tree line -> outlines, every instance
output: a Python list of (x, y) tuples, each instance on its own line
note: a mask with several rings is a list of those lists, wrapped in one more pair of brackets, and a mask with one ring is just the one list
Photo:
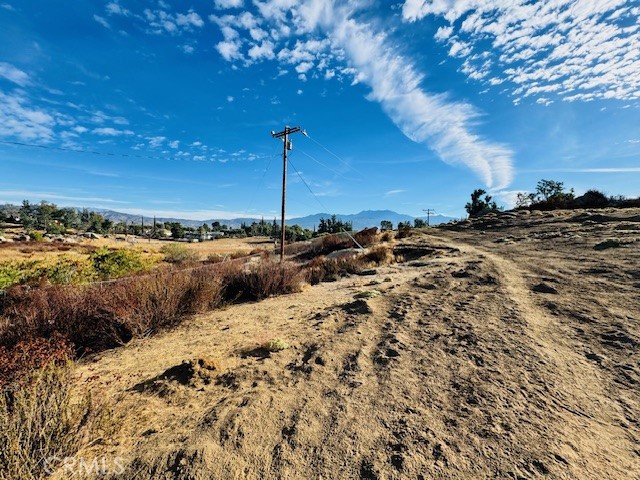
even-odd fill
[[(566, 190), (563, 182), (546, 179), (541, 179), (537, 184), (534, 192), (519, 192), (516, 198), (515, 209), (544, 210), (586, 208), (598, 208), (615, 207), (619, 208), (640, 207), (640, 198), (632, 199), (621, 196), (609, 196), (598, 190), (592, 188), (577, 198), (573, 188)], [(502, 210), (484, 189), (476, 189), (471, 194), (471, 201), (466, 203), (465, 208), (470, 217), (477, 217), (492, 212), (498, 212)]]

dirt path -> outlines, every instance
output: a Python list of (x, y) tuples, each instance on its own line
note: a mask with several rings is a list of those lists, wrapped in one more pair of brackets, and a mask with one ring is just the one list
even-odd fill
[[(640, 478), (640, 460), (637, 387), (634, 383), (637, 347), (605, 356), (596, 354), (601, 336), (580, 335), (569, 323), (573, 291), (560, 294), (532, 292), (532, 288), (542, 282), (560, 287), (539, 271), (552, 271), (553, 264), (529, 263), (517, 255), (445, 233), (409, 239), (404, 249), (408, 262), (379, 269), (375, 276), (355, 277), (307, 288), (303, 293), (237, 306), (195, 318), (174, 331), (109, 352), (80, 367), (80, 382), (119, 402), (113, 419), (122, 428), (101, 444), (88, 453), (124, 456), (127, 462), (126, 478), (380, 478)], [(292, 347), (272, 354), (258, 347), (275, 336), (284, 339)], [(357, 293), (376, 291), (369, 298), (355, 299)], [(635, 331), (627, 330), (629, 340), (635, 341)], [(631, 375), (626, 384), (618, 371)]]

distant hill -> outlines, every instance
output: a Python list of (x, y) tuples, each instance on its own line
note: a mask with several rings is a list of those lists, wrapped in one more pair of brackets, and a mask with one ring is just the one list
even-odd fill
[[(415, 217), (388, 210), (368, 210), (353, 214), (335, 214), (339, 220), (352, 222), (354, 230), (358, 230), (369, 227), (379, 227), (381, 221), (386, 220), (391, 221), (396, 227), (399, 222), (413, 222), (415, 218), (421, 218), (426, 220), (426, 217)], [(163, 218), (157, 217), (158, 222), (180, 222), (183, 226), (197, 227), (205, 223), (210, 224), (215, 221), (225, 224), (232, 228), (238, 228), (242, 223), (249, 224), (259, 222), (260, 218), (249, 218), (189, 220), (177, 218)], [(329, 219), (333, 215), (325, 212), (286, 220), (289, 225), (297, 224), (304, 228), (312, 229), (318, 225), (321, 218)], [(134, 224), (140, 224), (143, 217), (110, 210), (95, 209), (106, 218), (116, 223), (125, 221)], [(431, 215), (430, 220), (431, 225), (448, 222), (454, 218), (438, 215)], [(144, 217), (145, 224), (152, 224), (153, 217)], [(272, 219), (264, 219), (271, 222)]]

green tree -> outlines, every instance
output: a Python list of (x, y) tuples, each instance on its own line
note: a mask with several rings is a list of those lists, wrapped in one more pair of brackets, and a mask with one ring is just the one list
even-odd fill
[(414, 227), (417, 228), (423, 228), (427, 227), (426, 221), (422, 219), (418, 218), (417, 218), (415, 219), (414, 220)]
[(36, 223), (37, 227), (43, 229), (47, 229), (51, 223), (54, 217), (58, 207), (54, 204), (44, 201), (40, 201), (42, 202), (35, 208), (36, 212)]
[(551, 180), (541, 179), (537, 184), (536, 188), (537, 200), (540, 201), (547, 201), (553, 198), (557, 198), (563, 194), (564, 186), (563, 182), (560, 182)]
[(381, 220), (381, 230), (393, 230), (393, 224), (392, 222), (387, 220), (383, 220), (382, 222)]
[(23, 200), (22, 205), (19, 212), (20, 220), (23, 226), (27, 231), (35, 227), (36, 223), (36, 214), (35, 207), (27, 200)]
[(169, 230), (171, 231), (172, 238), (177, 239), (183, 238), (185, 234), (185, 230), (183, 226), (178, 222), (168, 222), (164, 226), (169, 226)]
[[(479, 216), (490, 212), (499, 211), (496, 202), (492, 200), (492, 196), (488, 195), (486, 191), (482, 189), (475, 189), (471, 195), (471, 202), (469, 202), (465, 205), (465, 209), (471, 217)], [(483, 194), (485, 198), (482, 198)]]

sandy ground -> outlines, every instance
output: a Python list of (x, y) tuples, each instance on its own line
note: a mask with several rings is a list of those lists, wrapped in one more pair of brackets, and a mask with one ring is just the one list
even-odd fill
[[(433, 229), (397, 242), (396, 250), (406, 261), (377, 269), (376, 275), (352, 277), (304, 289), (301, 293), (239, 305), (190, 319), (174, 330), (83, 361), (78, 370), (78, 386), (91, 388), (100, 398), (116, 402), (111, 421), (117, 429), (81, 454), (124, 458), (127, 478), (206, 479), (276, 478), (307, 479), (479, 478), (640, 479), (640, 210), (494, 216), (450, 230)], [(274, 337), (286, 341), (291, 347), (273, 354), (259, 347)], [(618, 248), (594, 249), (601, 241), (617, 239)]]

